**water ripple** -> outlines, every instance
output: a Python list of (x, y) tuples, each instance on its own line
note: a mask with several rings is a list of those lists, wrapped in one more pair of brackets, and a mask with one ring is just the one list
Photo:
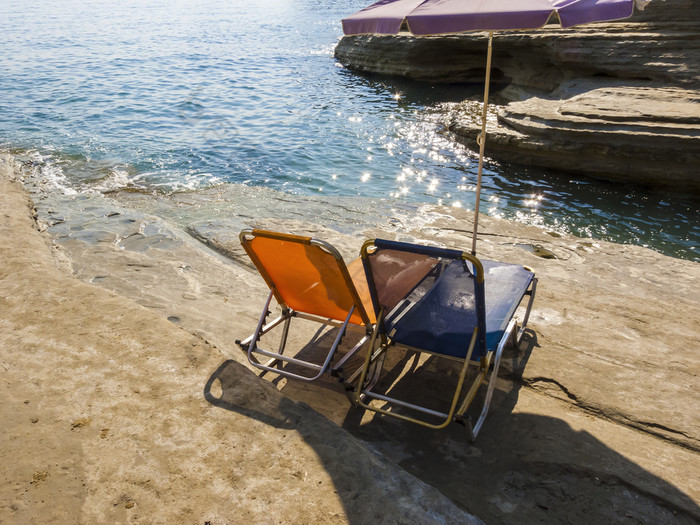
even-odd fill
[[(442, 104), (480, 95), (481, 86), (423, 84), (388, 78), (359, 76), (340, 67), (331, 56), (341, 32), (340, 19), (365, 5), (365, 1), (205, 0), (197, 3), (129, 0), (56, 0), (49, 11), (37, 3), (0, 3), (0, 70), (1, 146), (36, 151), (59, 172), (62, 186), (73, 191), (113, 191), (120, 188), (160, 193), (209, 188), (226, 182), (299, 194), (382, 199), (383, 206), (437, 203), (474, 209), (476, 155), (453, 142), (444, 130)], [(698, 260), (700, 205), (692, 200), (578, 178), (571, 179), (546, 170), (513, 167), (489, 160), (485, 170), (482, 208), (486, 213), (581, 235), (647, 245), (670, 255)]]

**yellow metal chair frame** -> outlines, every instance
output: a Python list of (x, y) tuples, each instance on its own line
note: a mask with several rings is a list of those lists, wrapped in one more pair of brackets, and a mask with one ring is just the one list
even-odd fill
[[(464, 423), (469, 433), (470, 441), (475, 439), (485, 419), (493, 392), (503, 349), (508, 341), (513, 338), (519, 341), (533, 303), (537, 281), (532, 273), (531, 281), (521, 297), (516, 297), (513, 313), (525, 295), (530, 295), (522, 329), (516, 333), (517, 322), (512, 315), (496, 347), (486, 349), (486, 324), (484, 283), (485, 277), (484, 267), (481, 261), (469, 253), (381, 240), (371, 240), (362, 245), (361, 256), (364, 262), (374, 306), (377, 311), (377, 318), (364, 363), (359, 373), (359, 379), (355, 389), (354, 402), (365, 409), (435, 429), (445, 428), (452, 420)], [(387, 332), (385, 319), (404, 307), (402, 300), (390, 301), (389, 307), (381, 303), (369, 259), (379, 244), (388, 249), (406, 249), (408, 253), (417, 253), (438, 259), (445, 258), (469, 264), (474, 281), (474, 300), (476, 311), (475, 325), (469, 339), (464, 341), (465, 355), (458, 357), (430, 351), (395, 341), (395, 330)], [(387, 351), (392, 347), (399, 347), (409, 351), (455, 360), (462, 363), (453, 397), (446, 412), (438, 411), (373, 391), (383, 366)], [(475, 425), (465, 415), (483, 383), (488, 383), (483, 406)], [(387, 408), (400, 407), (429, 417), (417, 417), (373, 405), (373, 401), (383, 402)], [(404, 280), (404, 287), (416, 288), (421, 285), (421, 274), (414, 272), (413, 276)], [(464, 395), (465, 383), (470, 365), (477, 367), (476, 376)], [(409, 295), (405, 289), (398, 295)], [(406, 307), (406, 312), (416, 304)], [(500, 264), (488, 262), (495, 266)], [(423, 278), (429, 274), (425, 271)]]

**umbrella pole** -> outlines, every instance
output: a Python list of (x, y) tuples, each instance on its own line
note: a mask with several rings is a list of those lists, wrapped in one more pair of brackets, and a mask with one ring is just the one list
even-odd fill
[(481, 189), (483, 165), (486, 137), (486, 129), (488, 100), (490, 84), (490, 77), (492, 53), (492, 43), (493, 31), (490, 31), (489, 34), (486, 69), (485, 76), (485, 85), (482, 116), (482, 123), (481, 132), (476, 139), (479, 146), (479, 156), (478, 171), (476, 193), (475, 211), (473, 225), (473, 237), (471, 254), (476, 256), (476, 249), (478, 222)]

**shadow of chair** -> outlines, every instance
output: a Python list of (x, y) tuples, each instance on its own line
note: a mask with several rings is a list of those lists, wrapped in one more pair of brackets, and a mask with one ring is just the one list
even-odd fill
[[(507, 346), (492, 401), (492, 410), (477, 443), (468, 443), (460, 425), (450, 425), (439, 432), (396, 419), (376, 417), (367, 420), (360, 411), (350, 411), (342, 427), (388, 456), (413, 475), (438, 488), (458, 505), (488, 523), (518, 524), (529, 523), (632, 523), (695, 524), (700, 518), (700, 508), (694, 500), (667, 481), (645, 469), (602, 442), (589, 432), (572, 428), (570, 424), (558, 417), (515, 411), (523, 388), (523, 372), (534, 349), (539, 347), (535, 331), (527, 330), (519, 346)], [(426, 361), (426, 369), (434, 366)], [(408, 365), (406, 358), (400, 365)]]

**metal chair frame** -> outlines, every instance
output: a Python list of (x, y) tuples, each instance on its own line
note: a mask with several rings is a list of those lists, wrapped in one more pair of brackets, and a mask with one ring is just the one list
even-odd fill
[[(520, 330), (516, 330), (518, 324), (514, 314), (510, 320), (496, 348), (492, 350), (487, 350), (484, 336), (480, 355), (484, 356), (477, 361), (471, 359), (476, 346), (480, 344), (479, 325), (485, 326), (485, 323), (478, 323), (473, 332), (464, 359), (429, 351), (394, 341), (384, 326), (386, 316), (383, 308), (378, 304), (377, 293), (368, 259), (368, 255), (376, 240), (365, 242), (362, 248), (361, 253), (375, 306), (379, 311), (363, 366), (352, 378), (359, 376), (358, 385), (355, 389), (354, 403), (366, 409), (435, 429), (445, 428), (452, 421), (462, 422), (466, 427), (470, 441), (475, 440), (485, 420), (493, 393), (503, 351), (509, 339), (513, 338), (518, 345), (529, 319), (536, 291), (537, 279), (533, 276), (527, 289), (521, 298), (516, 309), (520, 307), (525, 296), (529, 296), (524, 317)], [(457, 384), (448, 412), (442, 412), (372, 391), (381, 373), (386, 354), (391, 347), (401, 348), (410, 351), (462, 362)], [(482, 287), (481, 300), (483, 300), (484, 271), (481, 262), (474, 256), (468, 253), (437, 249), (402, 243), (392, 243), (397, 246), (404, 245), (408, 251), (415, 249), (429, 253), (434, 251), (439, 256), (458, 259), (471, 263), (477, 287)], [(472, 425), (470, 418), (464, 415), (474, 400), (480, 388), (484, 383), (488, 384), (483, 406), (476, 423)], [(432, 423), (426, 418), (414, 417), (385, 408), (372, 406), (372, 401), (381, 401), (389, 406), (406, 408), (432, 418), (440, 418), (440, 422)], [(469, 366), (478, 367), (477, 375), (461, 401)], [(490, 369), (490, 379), (486, 381)], [(477, 307), (477, 316), (481, 310)]]
[[(236, 341), (237, 345), (245, 352), (251, 365), (264, 371), (276, 373), (286, 377), (309, 382), (315, 381), (330, 370), (332, 375), (342, 378), (342, 370), (347, 361), (360, 350), (370, 339), (373, 327), (371, 323), (341, 255), (331, 244), (312, 238), (259, 230), (243, 230), (240, 235), (241, 243), (270, 289), (270, 291), (255, 330), (252, 335), (245, 339)], [(288, 306), (265, 266), (250, 245), (250, 239), (259, 236), (316, 247), (333, 256), (354, 303), (343, 321), (294, 310)], [(294, 318), (303, 319), (339, 328), (338, 332), (322, 363), (314, 362), (284, 355), (291, 323)], [(365, 334), (335, 365), (331, 366), (336, 353), (348, 330), (357, 331)], [(258, 347), (261, 337), (282, 324), (282, 331), (278, 351), (273, 351)], [(273, 296), (281, 307), (281, 315), (269, 322), (265, 322), (271, 314), (270, 307)], [(279, 366), (284, 363), (296, 365), (314, 374), (309, 376), (285, 370)], [(350, 321), (356, 309), (364, 322), (364, 326), (357, 326)], [(259, 360), (258, 356), (270, 358), (266, 363)]]

